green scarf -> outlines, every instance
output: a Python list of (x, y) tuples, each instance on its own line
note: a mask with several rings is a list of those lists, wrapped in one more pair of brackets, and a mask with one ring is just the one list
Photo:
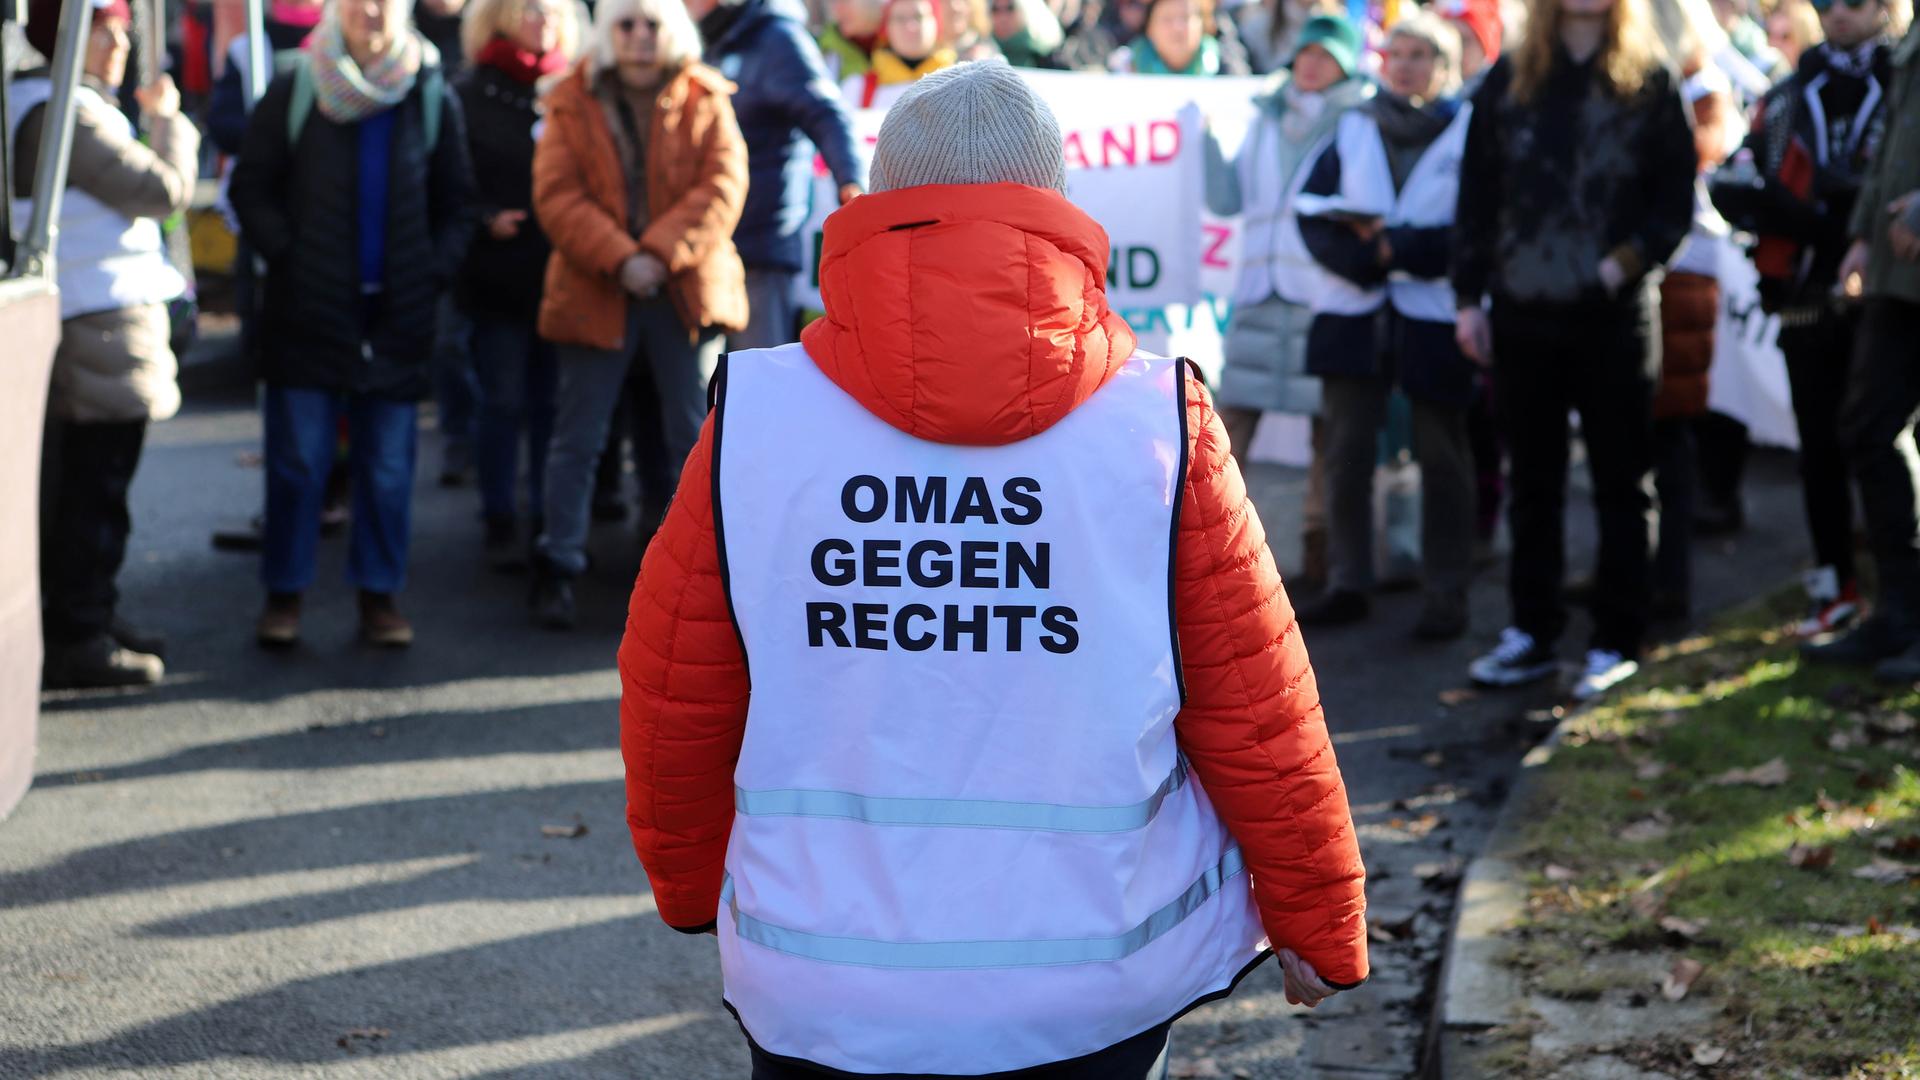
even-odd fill
[(1010, 37), (994, 39), (1009, 65), (1018, 68), (1043, 68), (1050, 55), (1041, 51), (1027, 28), (1023, 27)]
[(1220, 53), (1217, 40), (1210, 35), (1203, 37), (1200, 48), (1185, 68), (1177, 71), (1170, 68), (1143, 34), (1135, 42), (1133, 48), (1133, 71), (1138, 74), (1203, 76), (1214, 76), (1220, 74)]

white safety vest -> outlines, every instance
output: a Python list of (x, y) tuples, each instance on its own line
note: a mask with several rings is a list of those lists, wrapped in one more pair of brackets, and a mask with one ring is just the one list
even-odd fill
[[(158, 221), (150, 218), (130, 218), (74, 186), (70, 182), (62, 198), (55, 255), (62, 319), (170, 301), (184, 294), (187, 282), (166, 256)], [(46, 77), (17, 80), (9, 89), (8, 140), (15, 142), (21, 122), (32, 109), (50, 100), (52, 85)], [(75, 105), (103, 124), (121, 130), (130, 141), (136, 134), (126, 115), (84, 83), (75, 88)], [(31, 198), (13, 198), (15, 221), (28, 221), (32, 211)]]
[(1283, 139), (1279, 120), (1261, 111), (1248, 133), (1246, 146), (1239, 152), (1235, 164), (1242, 192), (1242, 263), (1234, 294), (1235, 305), (1255, 305), (1276, 296), (1289, 303), (1307, 305), (1318, 294), (1328, 274), (1312, 259), (1299, 229), (1296, 204), (1313, 164), (1329, 141), (1324, 137), (1308, 151), (1291, 174), (1282, 175), (1275, 161), (1278, 153), (1266, 144)]
[[(1396, 194), (1386, 148), (1375, 119), (1363, 108), (1342, 116), (1333, 143), (1340, 157), (1341, 191), (1328, 197), (1302, 193), (1295, 201), (1299, 214), (1313, 216), (1339, 213), (1382, 218), (1387, 226), (1433, 227), (1450, 225), (1454, 220), (1471, 105), (1464, 104), (1447, 128), (1427, 148)], [(1347, 316), (1371, 314), (1389, 301), (1402, 316), (1421, 321), (1451, 323), (1456, 319), (1455, 295), (1447, 278), (1416, 278), (1396, 270), (1382, 288), (1363, 288), (1335, 274), (1327, 274), (1311, 305), (1314, 313)]]
[(1263, 934), (1240, 853), (1178, 752), (1173, 725), (1183, 696), (1172, 614), (1172, 548), (1187, 457), (1180, 362), (1140, 355), (1054, 428), (1009, 446), (956, 446), (915, 439), (873, 416), (820, 372), (800, 345), (731, 354), (717, 385), (713, 440), (716, 530), (729, 599), (753, 683), (718, 923), (727, 1003), (765, 1050), (852, 1072), (977, 1073), (1016, 1069), (1082, 1056), (1127, 1039), (1224, 990), (1264, 953)]

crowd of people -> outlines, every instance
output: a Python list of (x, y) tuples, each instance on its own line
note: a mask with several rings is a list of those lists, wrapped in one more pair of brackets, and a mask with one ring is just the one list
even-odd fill
[[(1348, 11), (1304, 0), (835, 0), (811, 10), (792, 0), (529, 0), (277, 0), (265, 14), (270, 73), (254, 86), (246, 36), (180, 61), (199, 127), (166, 74), (124, 87), (130, 16), (125, 0), (64, 0), (95, 7), (62, 231), (63, 342), (50, 399), (43, 534), (47, 686), (139, 685), (162, 678), (164, 642), (117, 617), (113, 584), (130, 528), (125, 500), (147, 423), (172, 414), (180, 280), (159, 224), (182, 210), (202, 169), (200, 127), (216, 149), (241, 253), (234, 265), (245, 347), (265, 385), (260, 644), (294, 645), (323, 530), (344, 527), (365, 641), (405, 647), (414, 633), (397, 601), (407, 573), (421, 401), (435, 399), (446, 484), (476, 481), (481, 544), (495, 569), (529, 572), (533, 621), (567, 630), (594, 522), (632, 517), (651, 536), (708, 411), (708, 384), (723, 349), (767, 348), (799, 337), (795, 282), (817, 257), (803, 233), (816, 168), (830, 174), (844, 205), (867, 184), (850, 111), (888, 105), (927, 74), (981, 59), (1027, 68), (1181, 76), (1262, 75), (1251, 128), (1235, 146), (1207, 137), (1206, 206), (1241, 221), (1243, 254), (1217, 399), (1235, 453), (1244, 457), (1265, 414), (1310, 416), (1312, 454), (1296, 585), (1318, 591), (1298, 615), (1311, 628), (1366, 620), (1381, 577), (1376, 466), (1410, 456), (1420, 471), (1417, 639), (1452, 640), (1469, 632), (1467, 588), (1504, 512), (1509, 527), (1511, 623), (1470, 674), (1497, 687), (1553, 676), (1570, 600), (1592, 607), (1594, 631), (1575, 693), (1586, 698), (1633, 674), (1651, 623), (1688, 614), (1692, 536), (1740, 528), (1745, 429), (1706, 408), (1723, 253), (1748, 245), (1791, 377), (1810, 540), (1808, 655), (1920, 675), (1920, 568), (1905, 331), (1920, 314), (1915, 59), (1901, 0), (1549, 0), (1443, 0)], [(1573, 414), (1592, 475), (1601, 546), (1591, 576), (1568, 582), (1564, 521)], [(26, 196), (48, 78), (26, 70), (9, 98), (16, 198)], [(1853, 555), (1856, 491), (1882, 583), (1877, 604), (1864, 601)], [(35, 0), (28, 36), (47, 53), (62, 0)]]

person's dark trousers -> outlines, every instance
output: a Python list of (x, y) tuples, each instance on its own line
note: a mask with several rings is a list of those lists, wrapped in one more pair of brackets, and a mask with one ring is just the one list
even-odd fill
[(474, 435), (477, 389), (471, 345), (473, 328), (471, 318), (448, 293), (442, 296), (436, 314), (436, 331), (431, 371), (439, 428), (447, 445), (447, 459), (442, 466), (449, 472), (464, 470), (463, 458), (471, 452), (471, 441)]
[[(1165, 1080), (1169, 1067), (1170, 1021), (1120, 1043), (1081, 1058), (1017, 1071), (982, 1074), (980, 1080), (1131, 1080)], [(805, 1062), (770, 1054), (749, 1039), (752, 1064), (751, 1080), (820, 1080), (825, 1076), (846, 1075), (822, 1070)], [(915, 1074), (881, 1074), (889, 1080), (922, 1080)]]
[(527, 446), (529, 506), (536, 515), (542, 511), (546, 454), (553, 426), (556, 374), (554, 346), (538, 337), (534, 323), (493, 319), (478, 315), (473, 324), (472, 350), (479, 391), (475, 444), (475, 456), (483, 513), (488, 520), (512, 520), (518, 516), (517, 491), (523, 438)]
[(1880, 582), (1879, 615), (1907, 634), (1920, 633), (1920, 513), (1916, 512), (1916, 484), (1920, 484), (1920, 453), (1916, 453), (1914, 426), (1920, 411), (1920, 304), (1877, 296), (1867, 300), (1857, 338), (1851, 382), (1843, 408), (1843, 438), (1861, 495), (1870, 544)]
[(51, 645), (82, 643), (110, 630), (118, 599), (116, 582), (131, 529), (128, 492), (142, 453), (147, 420), (97, 423), (62, 422), (49, 417), (43, 439), (40, 579), (44, 638)]
[(1652, 570), (1652, 591), (1683, 605), (1691, 596), (1691, 552), (1694, 505), (1697, 491), (1696, 450), (1692, 420), (1685, 418), (1667, 418), (1653, 421), (1656, 490), (1659, 502), (1659, 530)]
[[(1835, 567), (1842, 585), (1855, 580), (1851, 470), (1840, 437), (1840, 419), (1849, 384), (1849, 372), (1855, 352), (1857, 314), (1826, 311), (1808, 321), (1782, 324), (1777, 340), (1785, 356), (1800, 443), (1799, 458), (1804, 504), (1816, 565)], [(1909, 350), (1920, 348), (1920, 343), (1910, 340), (1905, 343)]]
[(1491, 380), (1483, 377), (1467, 414), (1467, 430), (1475, 473), (1476, 496), (1475, 515), (1475, 536), (1489, 542), (1496, 533), (1505, 491), (1504, 448), (1501, 444)]
[(1706, 506), (1729, 509), (1740, 504), (1750, 444), (1749, 430), (1746, 424), (1730, 416), (1716, 412), (1709, 412), (1691, 420), (1697, 451), (1698, 502)]
[[(1366, 592), (1374, 586), (1374, 480), (1378, 459), (1378, 433), (1387, 422), (1388, 400), (1395, 385), (1386, 378), (1324, 376), (1322, 417), (1326, 425), (1330, 499), (1330, 590)], [(1422, 556), (1426, 588), (1445, 595), (1464, 592), (1471, 579), (1475, 496), (1472, 461), (1464, 409), (1411, 397), (1413, 455), (1421, 466)]]
[(338, 437), (337, 417), (344, 411), (348, 423), (353, 509), (348, 565), (349, 582), (364, 591), (386, 594), (398, 592), (404, 584), (410, 541), (412, 485), (417, 453), (417, 404), (365, 396), (346, 397), (322, 390), (269, 385), (264, 399), (265, 429), (266, 516), (262, 552), (262, 579), (269, 593), (303, 593), (313, 583), (322, 504), (328, 476), (333, 469)]
[(1660, 364), (1659, 301), (1650, 288), (1610, 304), (1574, 307), (1496, 300), (1491, 313), (1497, 400), (1510, 458), (1509, 523), (1511, 536), (1510, 597), (1515, 625), (1544, 646), (1555, 642), (1564, 630), (1565, 510), (1569, 447), (1569, 410), (1578, 411), (1590, 469), (1600, 537), (1592, 612), (1596, 623), (1591, 647), (1636, 656), (1644, 638), (1649, 584), (1649, 550), (1654, 529), (1652, 401)]

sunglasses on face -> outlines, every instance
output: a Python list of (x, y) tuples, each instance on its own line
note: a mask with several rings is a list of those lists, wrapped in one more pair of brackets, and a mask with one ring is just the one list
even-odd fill
[(645, 26), (650, 34), (657, 32), (659, 25), (658, 20), (647, 18), (640, 18), (628, 17), (616, 21), (614, 26), (620, 33), (629, 35), (635, 32), (636, 28), (641, 25)]
[[(1836, 0), (1810, 0), (1812, 8), (1818, 13), (1823, 14), (1832, 9), (1835, 4)], [(1846, 7), (1857, 10), (1866, 6), (1874, 0), (1840, 0)]]

